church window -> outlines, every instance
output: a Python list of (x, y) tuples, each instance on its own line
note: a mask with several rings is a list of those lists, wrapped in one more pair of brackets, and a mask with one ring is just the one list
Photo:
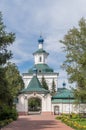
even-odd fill
[(41, 70), (39, 70), (39, 73), (41, 73)]
[(39, 61), (40, 62), (42, 62), (42, 58), (40, 56)]

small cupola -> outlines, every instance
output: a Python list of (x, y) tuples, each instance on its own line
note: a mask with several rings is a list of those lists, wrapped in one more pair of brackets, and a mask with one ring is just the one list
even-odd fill
[(43, 49), (43, 44), (44, 40), (42, 36), (40, 36), (38, 40), (39, 45), (39, 49)]
[(64, 88), (66, 87), (66, 83), (64, 81), (62, 85), (63, 85), (63, 89)]
[(38, 40), (38, 50), (33, 53), (35, 61), (35, 65), (38, 64), (45, 64), (46, 62), (47, 56), (50, 54), (46, 52), (43, 48), (44, 39), (43, 39), (41, 35)]

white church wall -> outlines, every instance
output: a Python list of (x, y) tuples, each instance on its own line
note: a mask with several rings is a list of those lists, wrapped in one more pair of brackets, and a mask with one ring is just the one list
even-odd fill
[(65, 104), (59, 103), (54, 103), (56, 104), (52, 104), (52, 111), (54, 114), (54, 107), (57, 106), (59, 107), (59, 114), (66, 113), (68, 114), (73, 113), (86, 113), (86, 104), (78, 104), (80, 105), (73, 104), (69, 103), (71, 104), (67, 104), (63, 103)]
[[(58, 74), (57, 73), (53, 73), (51, 74), (38, 74), (37, 76), (40, 82), (41, 82), (42, 78), (43, 75), (48, 85), (49, 89), (50, 90), (51, 90), (53, 78), (56, 86), (56, 91), (57, 89), (58, 84), (57, 77), (58, 79)], [(33, 75), (28, 74), (24, 74), (23, 77), (24, 82), (25, 86), (25, 89), (27, 87), (29, 83), (33, 76)]]
[(53, 78), (56, 86), (56, 90), (57, 88), (57, 74), (49, 74), (51, 75), (44, 74), (44, 75), (38, 75), (38, 78), (41, 83), (42, 77), (43, 76), (44, 76), (45, 79), (49, 88), (50, 91), (52, 87), (52, 84)]
[(74, 113), (84, 113), (82, 112), (86, 113), (86, 104), (78, 104), (80, 105), (73, 104), (69, 103), (71, 104), (67, 103), (69, 104), (63, 103), (51, 103), (51, 95), (50, 94), (44, 95), (46, 94), (41, 94), (34, 93), (30, 94), (23, 94), (19, 95), (18, 100), (19, 98), (17, 105), (16, 103), (16, 108), (18, 112), (28, 113), (28, 99), (32, 98), (32, 97), (36, 98), (34, 97), (42, 99), (41, 100), (41, 112), (50, 112), (54, 113), (55, 112), (54, 109), (56, 106), (60, 109), (58, 109), (58, 114), (67, 113), (67, 114)]
[(26, 89), (28, 85), (29, 84), (31, 79), (32, 79), (33, 75), (28, 76), (27, 74), (27, 76), (23, 76), (23, 79), (25, 86)]
[[(43, 112), (51, 112), (51, 95), (50, 94), (48, 94), (44, 96), (44, 102), (45, 102), (45, 106), (44, 107), (46, 108), (43, 110)], [(44, 104), (43, 105), (44, 105)]]
[(27, 112), (27, 106), (28, 108), (27, 104), (27, 100), (26, 100), (24, 95), (22, 93), (18, 98), (18, 103), (16, 104), (16, 108), (18, 112)]
[[(41, 53), (39, 54), (35, 54), (34, 58), (34, 62), (36, 62), (33, 64), (45, 64), (47, 61), (47, 57), (48, 55), (44, 53), (45, 54)], [(40, 59), (41, 56), (41, 61)]]
[(74, 110), (75, 105), (73, 104), (69, 104), (63, 103), (65, 104), (59, 103), (54, 103), (56, 104), (52, 104), (52, 112), (54, 112), (54, 107), (57, 106), (59, 107), (59, 112), (58, 113), (60, 114), (65, 113), (69, 114), (73, 112), (73, 113), (77, 113), (75, 109)]
[[(45, 58), (43, 54), (38, 55), (40, 54), (36, 54), (35, 57), (35, 64), (41, 64), (39, 63), (44, 64), (45, 62)], [(41, 56), (41, 60), (40, 62), (40, 58)]]
[(74, 104), (73, 107), (74, 112), (77, 113), (86, 113), (86, 104)]
[(31, 98), (40, 98), (41, 100), (41, 112), (51, 112), (51, 98), (50, 94), (44, 95), (46, 94), (41, 94), (34, 93), (30, 94), (22, 94), (17, 98), (19, 99), (17, 104), (16, 107), (16, 108), (18, 112), (22, 112), (25, 113), (23, 112), (28, 113), (28, 100)]

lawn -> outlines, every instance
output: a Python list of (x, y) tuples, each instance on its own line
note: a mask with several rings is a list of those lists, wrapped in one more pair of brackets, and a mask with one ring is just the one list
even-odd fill
[(81, 118), (80, 115), (76, 114), (72, 113), (74, 114), (68, 115), (64, 114), (60, 116), (57, 116), (56, 119), (59, 119), (63, 122), (76, 130), (86, 130), (86, 118)]
[(85, 119), (78, 121), (77, 119), (76, 121), (77, 123), (81, 125), (86, 125), (86, 119)]

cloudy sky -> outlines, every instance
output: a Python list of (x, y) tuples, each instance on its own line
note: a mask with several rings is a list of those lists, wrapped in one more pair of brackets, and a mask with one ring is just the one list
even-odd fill
[(54, 69), (55, 71), (59, 73), (59, 84), (58, 82), (59, 87), (62, 87), (62, 83), (65, 81), (68, 87), (70, 85), (67, 80), (67, 76), (66, 72), (61, 69), (61, 67), (60, 67), (65, 59), (65, 54), (62, 49), (63, 45), (58, 40), (62, 40), (67, 31), (74, 26), (78, 26), (78, 22), (82, 17), (86, 18), (86, 0), (0, 0), (0, 11), (2, 12), (3, 16), (3, 20), (9, 32), (14, 32), (16, 35), (16, 39), (14, 43), (10, 48), (11, 49), (13, 53), (13, 57), (12, 62), (16, 63), (21, 73), (26, 72), (28, 72), (28, 69), (31, 68), (34, 63), (34, 59), (32, 53), (38, 49), (38, 41), (37, 41), (39, 37), (41, 32), (44, 39), (44, 49), (51, 54), (49, 55), (48, 59), (48, 65)]

